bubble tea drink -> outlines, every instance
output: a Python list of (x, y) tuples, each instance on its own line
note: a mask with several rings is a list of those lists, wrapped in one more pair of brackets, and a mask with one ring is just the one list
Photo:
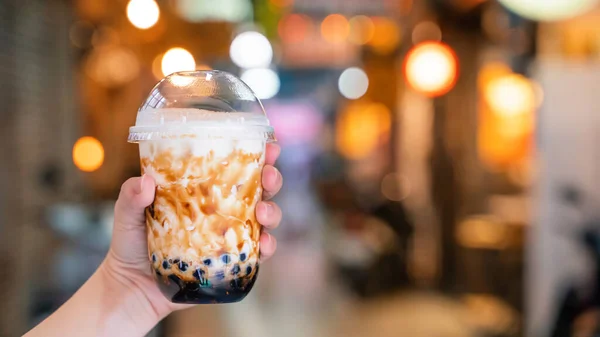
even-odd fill
[(139, 110), (135, 126), (130, 129), (129, 141), (139, 143), (142, 173), (153, 177), (157, 184), (155, 199), (152, 205), (146, 209), (146, 221), (148, 240), (148, 253), (153, 274), (163, 294), (174, 303), (230, 303), (242, 300), (252, 288), (259, 270), (259, 238), (262, 230), (255, 217), (255, 206), (262, 197), (261, 173), (264, 164), (266, 143), (274, 140), (273, 132), (260, 102), (246, 85), (233, 75), (218, 71), (178, 72), (168, 76), (156, 85), (148, 98)]

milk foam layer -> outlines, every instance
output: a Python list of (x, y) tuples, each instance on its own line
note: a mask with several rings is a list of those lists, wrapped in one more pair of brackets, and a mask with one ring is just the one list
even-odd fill
[(273, 130), (264, 114), (244, 112), (221, 112), (197, 109), (172, 108), (174, 109), (147, 109), (139, 112), (136, 121), (136, 125), (130, 128), (129, 141), (134, 142), (162, 139), (174, 139), (184, 137), (200, 139), (234, 139), (257, 140), (261, 139), (274, 140)]
[(184, 137), (177, 139), (140, 142), (140, 150), (142, 171), (155, 179), (157, 186), (155, 202), (146, 211), (148, 234), (149, 254), (154, 267), (163, 276), (174, 274), (184, 281), (192, 281), (206, 278), (213, 283), (255, 273), (259, 255), (260, 226), (255, 217), (256, 203), (262, 198), (261, 173), (264, 162), (265, 140), (201, 139)]

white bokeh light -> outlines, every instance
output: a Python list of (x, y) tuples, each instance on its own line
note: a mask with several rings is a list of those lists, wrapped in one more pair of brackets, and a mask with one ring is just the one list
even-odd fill
[(254, 31), (248, 31), (242, 33), (235, 37), (230, 46), (230, 56), (233, 62), (239, 67), (248, 69), (251, 68), (263, 68), (269, 66), (273, 58), (273, 49), (268, 39), (263, 35)]
[(343, 71), (339, 78), (338, 83), (338, 87), (341, 94), (345, 97), (349, 99), (357, 99), (363, 96), (367, 91), (369, 84), (368, 75), (361, 69), (356, 67), (352, 67)]
[(243, 72), (240, 78), (249, 86), (259, 99), (269, 99), (275, 96), (279, 92), (280, 86), (280, 80), (278, 74), (274, 70), (266, 68), (257, 68), (253, 69), (249, 69)]
[(190, 52), (185, 49), (181, 48), (172, 48), (167, 51), (162, 58), (161, 67), (164, 77), (175, 72), (184, 71), (192, 71), (196, 69), (196, 64), (193, 56)]
[(160, 15), (160, 11), (157, 3), (153, 0), (130, 0), (126, 8), (128, 20), (136, 27), (140, 29), (147, 29), (155, 25), (158, 20)]
[(568, 19), (585, 13), (590, 10), (600, 2), (599, 0), (499, 0), (499, 2), (512, 11), (526, 18), (541, 21), (554, 21)]

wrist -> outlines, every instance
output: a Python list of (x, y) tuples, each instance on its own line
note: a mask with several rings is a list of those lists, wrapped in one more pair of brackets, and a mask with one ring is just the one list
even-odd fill
[(138, 271), (129, 269), (126, 265), (113, 255), (111, 250), (98, 270), (97, 275), (106, 293), (112, 294), (120, 303), (118, 310), (119, 317), (126, 317), (133, 329), (139, 329), (148, 331), (165, 317), (173, 311), (155, 284), (151, 276)]

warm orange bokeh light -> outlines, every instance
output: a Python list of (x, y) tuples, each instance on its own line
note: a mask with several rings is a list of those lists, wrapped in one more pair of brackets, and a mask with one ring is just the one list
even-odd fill
[(478, 76), (478, 84), (479, 90), (485, 91), (485, 89), (491, 82), (500, 78), (504, 76), (512, 74), (512, 70), (507, 64), (500, 62), (491, 62), (484, 65), (481, 69)]
[(508, 66), (502, 63), (491, 63), (484, 66), (479, 75), (479, 89), (483, 99), (479, 118), (478, 139), (478, 149), (481, 160), (491, 169), (505, 171), (520, 165), (529, 157), (533, 142), (533, 136), (535, 125), (535, 110), (540, 101), (537, 97), (542, 95), (541, 90), (530, 80), (519, 74), (514, 74)]
[(74, 163), (81, 171), (91, 172), (96, 170), (102, 166), (104, 159), (104, 150), (102, 144), (96, 139), (92, 137), (81, 137), (74, 145), (72, 154)]
[(442, 43), (436, 42), (426, 42), (416, 46), (410, 51), (406, 57), (404, 68), (407, 82), (413, 89), (426, 95), (432, 97), (443, 95), (450, 91), (455, 85), (458, 75), (458, 62), (454, 51), (448, 46)]
[(291, 43), (297, 43), (301, 42), (305, 40), (312, 26), (311, 20), (308, 16), (300, 14), (291, 14), (286, 16), (279, 22), (278, 27), (278, 33), (280, 37), (284, 42)]
[(536, 94), (531, 81), (523, 76), (518, 74), (509, 74), (491, 81), (485, 88), (484, 92), (485, 98), (490, 107), (494, 112), (508, 117), (533, 111), (536, 104)]
[(350, 28), (348, 40), (352, 43), (358, 45), (363, 45), (367, 43), (372, 40), (375, 33), (375, 26), (372, 19), (363, 15), (359, 15), (354, 17), (349, 20)]
[(401, 32), (399, 24), (391, 19), (383, 17), (374, 17), (372, 19), (374, 31), (371, 39), (369, 40), (368, 45), (376, 52), (382, 54), (388, 54), (394, 51), (398, 46), (401, 40)]
[(350, 25), (347, 19), (343, 15), (339, 14), (331, 14), (326, 17), (321, 24), (321, 32), (323, 39), (331, 43), (339, 43), (344, 42), (348, 38), (350, 31)]
[(339, 152), (347, 158), (355, 160), (361, 159), (367, 156), (375, 150), (379, 145), (384, 143), (389, 140), (389, 134), (391, 126), (391, 112), (383, 103), (374, 103), (356, 102), (347, 106), (338, 116), (336, 124), (336, 146)]

